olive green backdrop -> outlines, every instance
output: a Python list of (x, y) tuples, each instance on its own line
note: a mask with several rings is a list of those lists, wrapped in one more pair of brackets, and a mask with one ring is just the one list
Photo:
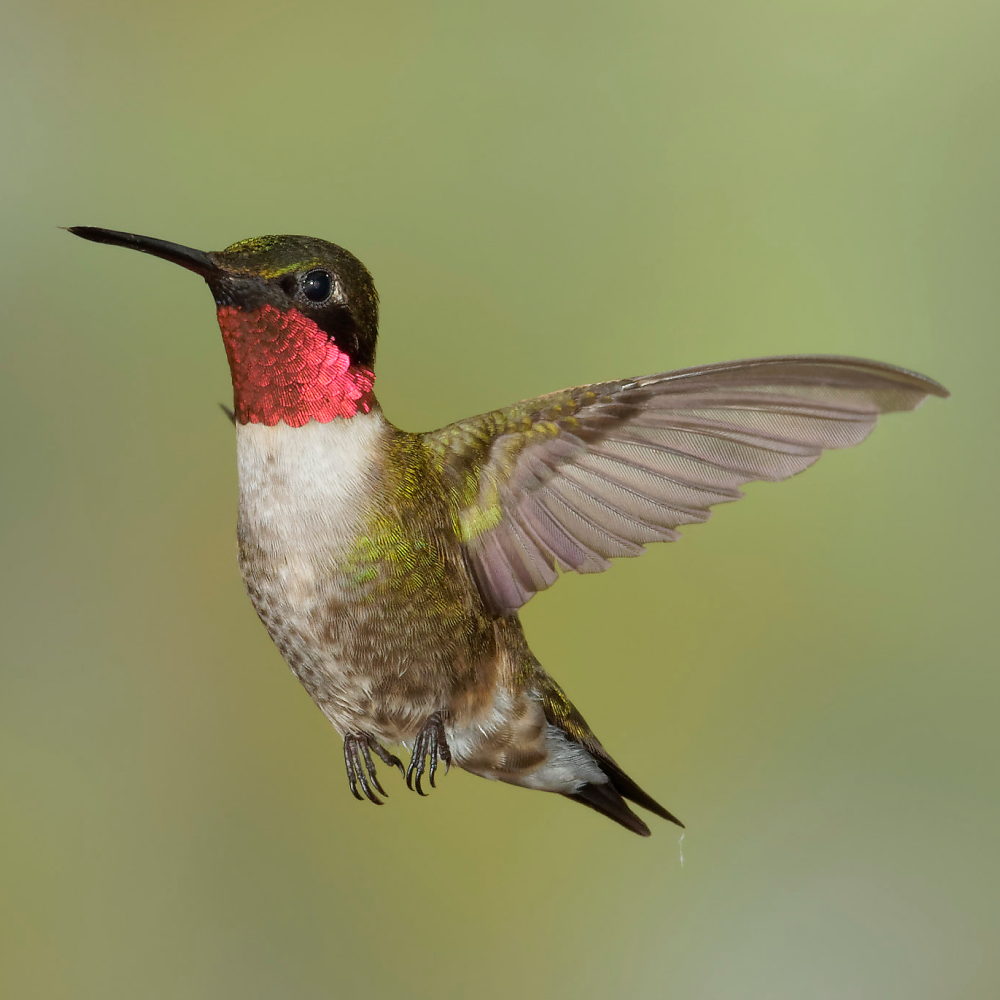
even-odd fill
[[(40, 2), (7, 5), (0, 47), (2, 127), (3, 689), (0, 699), (0, 994), (20, 1000), (216, 998), (584, 998), (982, 1000), (998, 995), (997, 452), (1000, 9), (986, 0), (869, 0), (571, 3)], [(198, 278), (155, 259), (78, 241), (56, 228), (80, 223), (132, 230), (212, 250), (264, 232), (308, 233), (344, 244), (370, 265), (383, 297), (379, 390), (390, 418), (421, 430), (565, 385), (772, 352), (837, 352), (910, 365), (943, 381), (955, 396), (886, 420), (870, 441), (782, 485), (761, 485), (684, 538), (599, 577), (565, 579), (524, 613), (532, 645), (628, 771), (688, 823), (681, 864), (677, 829), (660, 822), (647, 842), (566, 801), (453, 773), (424, 801), (393, 779), (385, 808), (355, 803), (346, 788), (339, 740), (284, 666), (246, 601), (235, 566), (234, 432), (216, 406), (231, 395), (210, 296)]]

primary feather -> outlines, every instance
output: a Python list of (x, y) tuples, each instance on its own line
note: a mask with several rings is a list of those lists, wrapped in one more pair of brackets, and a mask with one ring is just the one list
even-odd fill
[(679, 525), (707, 520), (712, 506), (741, 498), (740, 486), (754, 480), (783, 480), (810, 466), (825, 449), (850, 447), (866, 438), (880, 413), (914, 409), (929, 395), (948, 395), (933, 379), (896, 367), (855, 358), (828, 356), (787, 356), (738, 361), (568, 389), (455, 423), (425, 436), (455, 495), (456, 525), (484, 599), (496, 612), (511, 613), (557, 580), (559, 571), (595, 572), (607, 569), (612, 558), (640, 554), (648, 542), (677, 540)]

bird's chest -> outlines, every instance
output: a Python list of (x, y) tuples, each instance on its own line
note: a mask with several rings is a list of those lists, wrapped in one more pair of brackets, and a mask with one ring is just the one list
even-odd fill
[(290, 642), (314, 644), (323, 640), (317, 628), (321, 622), (327, 640), (331, 621), (340, 609), (347, 609), (361, 597), (351, 578), (351, 559), (372, 520), (380, 445), (384, 424), (377, 413), (296, 428), (250, 424), (238, 427), (238, 463), (240, 496), (238, 528), (241, 570), (251, 599), (275, 640), (283, 647)]

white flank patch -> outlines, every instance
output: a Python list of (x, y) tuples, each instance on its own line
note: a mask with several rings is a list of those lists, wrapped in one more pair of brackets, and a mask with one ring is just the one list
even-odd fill
[(590, 754), (581, 746), (572, 741), (556, 727), (548, 723), (546, 727), (546, 739), (547, 759), (537, 770), (522, 778), (518, 783), (525, 787), (555, 792), (572, 793), (587, 783), (602, 784), (608, 780)]

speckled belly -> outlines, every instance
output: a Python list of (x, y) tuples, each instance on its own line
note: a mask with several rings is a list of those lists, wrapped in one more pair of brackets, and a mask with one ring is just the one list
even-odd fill
[(256, 533), (241, 531), (241, 567), (250, 599), (285, 660), (316, 702), (340, 732), (366, 732), (386, 740), (399, 741), (414, 737), (430, 714), (446, 707), (453, 676), (448, 660), (455, 654), (454, 644), (428, 626), (425, 616), (409, 602), (388, 599), (375, 580), (361, 587), (335, 564), (348, 557), (326, 552), (321, 570), (288, 556), (268, 558)]

